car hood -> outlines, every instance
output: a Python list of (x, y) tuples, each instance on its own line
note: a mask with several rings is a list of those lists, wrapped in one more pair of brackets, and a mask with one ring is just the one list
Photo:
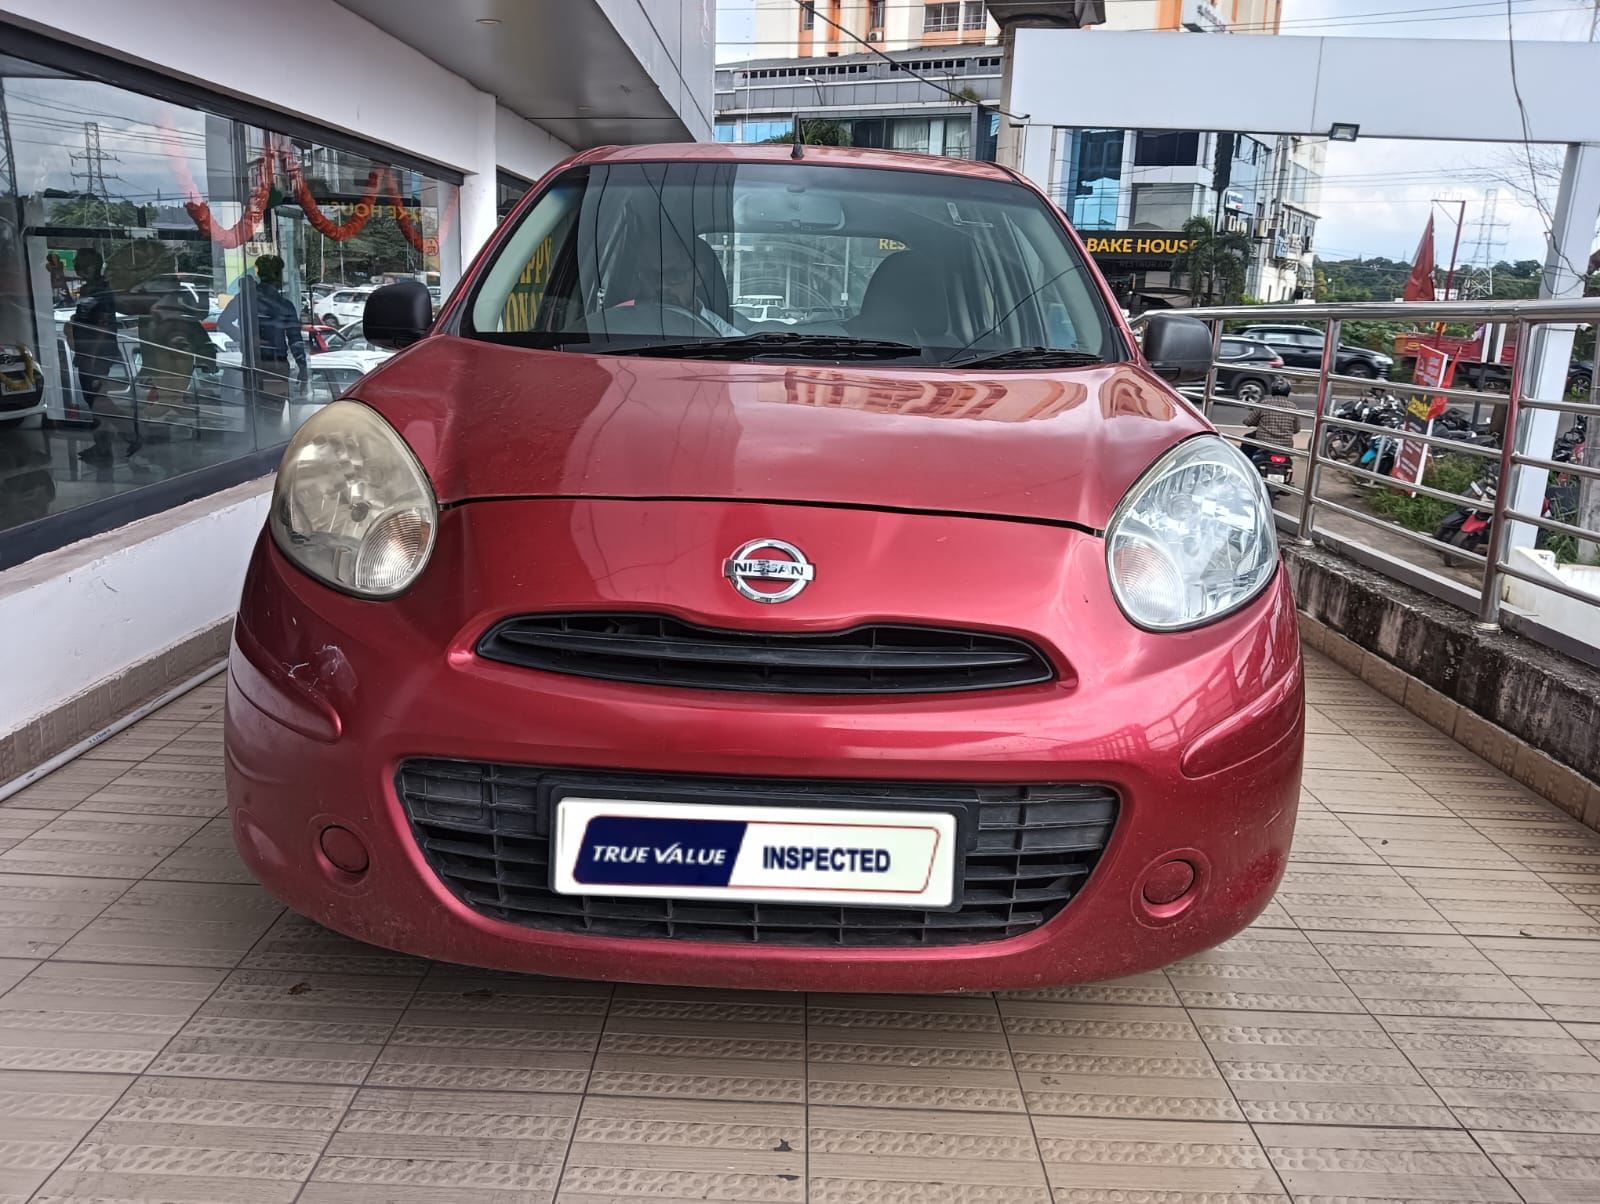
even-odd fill
[(713, 498), (746, 501), (789, 501), (984, 515), (1068, 523), (1100, 531), (1129, 485), (1170, 445), (1210, 427), (1147, 369), (1129, 363), (1066, 371), (947, 371), (862, 365), (779, 364), (586, 355), (532, 350), (435, 335), (385, 363), (356, 387), (355, 395), (387, 417), (417, 454), (442, 504), (503, 497)]

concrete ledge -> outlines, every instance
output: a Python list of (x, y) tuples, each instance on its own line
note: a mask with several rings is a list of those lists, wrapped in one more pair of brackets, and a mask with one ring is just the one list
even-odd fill
[(0, 783), (8, 782), (114, 722), (227, 656), (233, 620), (229, 618), (172, 646), (77, 695), (12, 732), (0, 735)]
[(25, 562), (0, 575), (0, 631), (7, 632), (7, 664), (0, 676), (0, 782), (9, 781), (224, 657), (248, 558), (262, 527), (270, 497), (270, 477), (213, 494)]
[(1320, 547), (1286, 546), (1284, 553), (1301, 615), (1302, 639), (1374, 688), (1587, 825), (1600, 831), (1600, 671), (1508, 632), (1478, 629), (1472, 616)]

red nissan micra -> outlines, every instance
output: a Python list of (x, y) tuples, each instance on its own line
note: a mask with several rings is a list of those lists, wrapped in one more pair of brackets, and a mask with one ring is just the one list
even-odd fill
[(551, 173), (490, 242), (435, 321), (422, 285), (391, 285), (368, 300), (367, 337), (405, 350), (307, 422), (288, 447), (242, 595), (228, 682), (227, 787), (237, 847), (260, 880), (298, 912), (367, 942), (453, 962), (600, 979), (839, 991), (940, 991), (1058, 984), (1127, 974), (1175, 960), (1235, 934), (1263, 909), (1285, 867), (1302, 771), (1303, 685), (1295, 618), (1267, 496), (1253, 467), (1164, 382), (1205, 372), (1211, 339), (1192, 318), (1154, 318), (1139, 349), (1062, 214), (1029, 182), (997, 166), (864, 150), (702, 145), (585, 152)]

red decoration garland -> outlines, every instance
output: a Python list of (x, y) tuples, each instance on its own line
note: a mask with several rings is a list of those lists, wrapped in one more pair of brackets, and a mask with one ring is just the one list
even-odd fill
[(459, 202), (459, 192), (453, 193), (445, 210), (440, 215), (437, 237), (425, 237), (417, 221), (412, 218), (404, 203), (394, 175), (386, 166), (371, 168), (361, 198), (355, 203), (352, 216), (343, 223), (336, 222), (321, 210), (292, 148), (267, 142), (261, 161), (261, 175), (238, 221), (227, 227), (218, 226), (189, 171), (185, 159), (172, 144), (169, 129), (166, 148), (189, 198), (183, 206), (200, 231), (221, 247), (233, 249), (251, 240), (265, 214), (275, 179), (273, 163), (279, 161), (295, 198), (313, 229), (339, 243), (359, 235), (373, 215), (380, 192), (386, 192), (392, 202), (394, 219), (407, 241), (423, 255), (438, 255), (442, 238), (446, 238)]

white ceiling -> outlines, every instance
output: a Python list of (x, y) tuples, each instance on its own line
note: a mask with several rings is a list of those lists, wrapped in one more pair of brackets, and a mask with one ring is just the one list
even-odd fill
[[(337, 0), (342, 5), (498, 99), (499, 103), (577, 149), (612, 143), (682, 140), (691, 134), (596, 0)], [(498, 18), (498, 25), (478, 24), (480, 17)]]

